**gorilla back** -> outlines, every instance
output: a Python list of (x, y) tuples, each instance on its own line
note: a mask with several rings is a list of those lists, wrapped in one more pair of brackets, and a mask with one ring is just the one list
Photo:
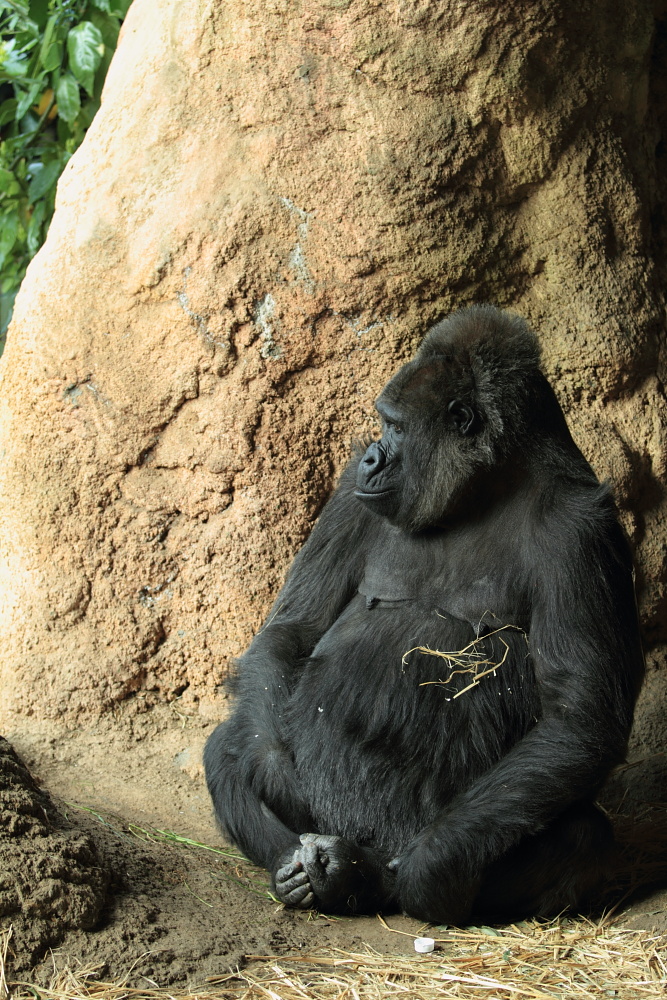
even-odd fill
[(455, 314), (429, 330), (416, 356), (387, 385), (375, 405), (383, 421), (383, 436), (354, 458), (294, 563), (265, 625), (239, 663), (238, 694), (232, 716), (212, 734), (205, 751), (207, 781), (222, 829), (253, 861), (270, 869), (276, 894), (288, 905), (346, 912), (401, 908), (419, 919), (445, 922), (551, 914), (580, 905), (601, 878), (612, 832), (593, 800), (610, 769), (623, 758), (643, 669), (630, 557), (608, 488), (601, 486), (571, 438), (554, 394), (540, 370), (537, 340), (521, 320), (484, 305)]

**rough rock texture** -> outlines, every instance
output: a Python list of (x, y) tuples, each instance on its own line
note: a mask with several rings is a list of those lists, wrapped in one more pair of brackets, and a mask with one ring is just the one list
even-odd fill
[(17, 730), (31, 714), (78, 722), (125, 701), (137, 709), (179, 696), (215, 715), (218, 684), (260, 620), (339, 471), (352, 437), (372, 429), (374, 395), (433, 320), (473, 301), (491, 301), (524, 315), (541, 335), (546, 363), (577, 440), (600, 474), (613, 480), (638, 555), (641, 610), (650, 642), (665, 640), (666, 443), (664, 269), (664, 168), (664, 18), (656, 23), (648, 0), (585, 2), (478, 0), (308, 0), (134, 0), (107, 83), (101, 111), (61, 180), (54, 224), (22, 287), (1, 365), (0, 410), (1, 455), (2, 715)]
[(74, 930), (88, 930), (95, 925), (105, 900), (108, 875), (99, 859), (93, 840), (87, 834), (74, 830), (56, 808), (49, 796), (37, 787), (28, 771), (7, 741), (0, 737), (0, 926), (13, 928), (10, 951), (14, 956), (12, 967), (15, 972), (31, 967), (48, 949), (60, 943), (66, 932)]

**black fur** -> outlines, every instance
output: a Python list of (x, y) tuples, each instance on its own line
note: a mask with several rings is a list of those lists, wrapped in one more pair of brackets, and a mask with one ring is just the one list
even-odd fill
[(429, 331), (415, 358), (390, 381), (376, 404), (385, 422), (383, 437), (354, 459), (297, 558), (268, 618), (240, 663), (239, 691), (233, 715), (211, 735), (205, 754), (207, 780), (221, 826), (249, 857), (272, 872), (276, 894), (289, 905), (345, 911), (401, 908), (417, 918), (443, 923), (553, 913), (577, 904), (597, 884), (611, 839), (608, 822), (592, 803), (609, 770), (623, 758), (643, 669), (629, 553), (610, 497), (572, 441), (553, 391), (540, 371), (538, 341), (521, 320), (484, 305), (455, 314)]

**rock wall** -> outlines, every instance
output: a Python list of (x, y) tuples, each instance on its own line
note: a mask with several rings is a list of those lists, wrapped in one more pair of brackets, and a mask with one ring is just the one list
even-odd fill
[(650, 642), (665, 640), (666, 428), (663, 271), (665, 237), (660, 180), (665, 31), (647, 0), (584, 2), (477, 0), (308, 0), (133, 0), (99, 113), (60, 181), (54, 224), (21, 289), (0, 370), (0, 546), (2, 711), (5, 724), (33, 715), (59, 717), (74, 725), (123, 701), (139, 710), (177, 695), (213, 713), (228, 663), (255, 630), (344, 462), (351, 439), (374, 428), (373, 397), (431, 323), (454, 308), (488, 300), (524, 315), (540, 334), (546, 363), (578, 442), (601, 476), (612, 478), (638, 555), (641, 610)]

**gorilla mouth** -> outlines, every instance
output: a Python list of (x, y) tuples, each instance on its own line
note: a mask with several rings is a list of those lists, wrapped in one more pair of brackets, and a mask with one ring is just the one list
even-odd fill
[(391, 490), (373, 491), (364, 491), (357, 489), (354, 494), (358, 499), (375, 498), (380, 498), (389, 496), (396, 491)]

